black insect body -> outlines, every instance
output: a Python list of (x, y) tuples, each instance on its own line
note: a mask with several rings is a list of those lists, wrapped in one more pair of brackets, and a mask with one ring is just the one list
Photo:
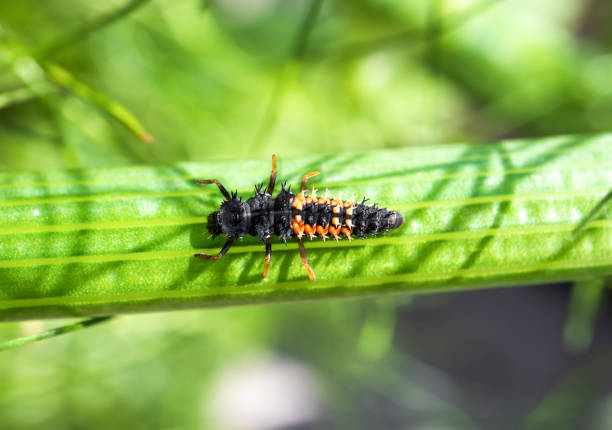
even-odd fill
[(322, 196), (317, 196), (314, 189), (311, 194), (306, 195), (305, 190), (308, 179), (320, 173), (316, 170), (303, 176), (299, 193), (294, 195), (283, 182), (281, 192), (274, 198), (272, 197), (277, 175), (276, 156), (272, 155), (272, 170), (268, 186), (264, 191), (262, 186), (255, 186), (255, 195), (244, 202), (235, 192), (230, 194), (217, 179), (196, 181), (200, 184), (215, 183), (225, 198), (219, 209), (208, 216), (208, 230), (213, 236), (224, 235), (228, 238), (218, 255), (194, 254), (199, 258), (217, 260), (223, 257), (236, 239), (241, 239), (247, 234), (260, 238), (265, 244), (266, 251), (263, 277), (267, 275), (271, 257), (271, 240), (273, 235), (277, 236), (285, 243), (292, 238), (297, 238), (302, 262), (311, 280), (316, 277), (308, 264), (302, 238), (307, 235), (310, 239), (317, 237), (325, 240), (330, 236), (337, 240), (343, 235), (352, 241), (352, 234), (364, 239), (365, 235), (374, 236), (399, 227), (403, 224), (403, 216), (397, 212), (366, 204), (366, 198), (356, 204), (352, 200), (343, 200), (337, 197), (330, 199), (326, 193)]

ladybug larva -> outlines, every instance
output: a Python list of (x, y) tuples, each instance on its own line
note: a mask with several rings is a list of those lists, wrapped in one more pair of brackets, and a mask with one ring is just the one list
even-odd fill
[(218, 260), (226, 254), (236, 239), (241, 239), (247, 234), (261, 239), (265, 244), (265, 261), (263, 273), (265, 279), (270, 264), (272, 236), (276, 235), (284, 243), (293, 238), (298, 242), (301, 260), (311, 281), (316, 278), (308, 263), (302, 237), (312, 238), (318, 237), (325, 241), (330, 236), (337, 241), (344, 235), (349, 241), (355, 235), (363, 239), (366, 235), (375, 236), (400, 227), (405, 220), (400, 213), (373, 205), (367, 205), (365, 198), (358, 203), (338, 197), (330, 198), (327, 191), (321, 196), (317, 196), (314, 187), (310, 195), (306, 194), (306, 184), (310, 178), (321, 173), (316, 171), (305, 174), (302, 178), (299, 194), (293, 194), (285, 182), (281, 184), (281, 191), (276, 197), (272, 197), (276, 181), (277, 172), (275, 155), (272, 155), (272, 170), (267, 188), (264, 190), (262, 185), (255, 186), (255, 195), (245, 201), (237, 196), (237, 192), (229, 193), (218, 179), (198, 180), (197, 184), (216, 184), (225, 199), (218, 210), (209, 215), (207, 229), (213, 238), (224, 234), (228, 239), (218, 254), (212, 255), (197, 253), (195, 257), (212, 260)]

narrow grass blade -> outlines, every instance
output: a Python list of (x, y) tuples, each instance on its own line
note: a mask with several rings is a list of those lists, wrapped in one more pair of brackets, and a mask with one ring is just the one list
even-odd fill
[(292, 82), (300, 67), (307, 49), (309, 38), (323, 4), (323, 0), (312, 0), (307, 10), (304, 18), (298, 31), (295, 36), (292, 47), (287, 60), (279, 74), (265, 109), (262, 121), (249, 152), (260, 143), (271, 133), (275, 126), (283, 103), (283, 96), (287, 86)]
[[(48, 61), (41, 62), (28, 53), (25, 47), (12, 38), (7, 45), (12, 57), (12, 68), (24, 83), (25, 87), (23, 91), (28, 93), (19, 93), (5, 96), (4, 104), (8, 105), (16, 99), (22, 98), (28, 95), (39, 97), (43, 97), (54, 90), (54, 84), (71, 92), (77, 96), (97, 106), (103, 111), (116, 120), (145, 143), (152, 143), (152, 137), (134, 115), (119, 103), (81, 81), (66, 69), (55, 63)], [(3, 101), (2, 93), (0, 96), (0, 108), (2, 107)]]
[(605, 207), (612, 199), (612, 191), (611, 191), (599, 201), (595, 206), (583, 219), (576, 227), (573, 232), (575, 235), (579, 234), (586, 225), (597, 217), (602, 211)]
[(51, 93), (54, 90), (51, 85), (45, 86), (38, 91), (34, 91), (26, 86), (16, 88), (2, 92), (0, 92), (0, 109), (2, 109), (18, 104), (26, 102), (41, 96), (42, 95)]
[(116, 10), (101, 16), (76, 28), (68, 32), (61, 37), (48, 44), (36, 52), (36, 57), (42, 59), (49, 57), (66, 48), (85, 39), (90, 34), (105, 27), (126, 16), (151, 0), (132, 0)]
[(568, 315), (564, 332), (564, 340), (567, 347), (572, 351), (577, 353), (582, 352), (590, 346), (593, 336), (597, 314), (605, 297), (606, 291), (603, 278), (588, 280), (578, 282), (573, 286)]
[(0, 343), (0, 351), (6, 350), (22, 346), (39, 341), (51, 338), (95, 325), (108, 320), (113, 317), (109, 316), (97, 317), (71, 324), (51, 329), (34, 335), (17, 338), (6, 342)]
[(152, 137), (144, 128), (134, 115), (122, 105), (103, 94), (95, 90), (77, 78), (64, 68), (55, 63), (45, 62), (42, 65), (49, 80), (67, 89), (76, 95), (96, 105), (105, 112), (118, 121), (145, 143), (152, 143)]

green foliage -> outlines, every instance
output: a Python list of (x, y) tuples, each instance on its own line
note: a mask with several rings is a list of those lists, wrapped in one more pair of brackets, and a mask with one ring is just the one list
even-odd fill
[[(446, 291), (491, 285), (576, 279), (564, 338), (583, 365), (561, 378), (559, 362), (572, 366), (554, 346), (562, 325), (550, 326), (551, 308), (565, 313), (564, 287), (471, 295), (395, 296), (389, 299), (309, 302), (278, 306), (226, 307), (213, 311), (133, 315), (78, 333), (0, 354), (0, 413), (3, 428), (231, 428), (210, 416), (218, 378), (252, 357), (285, 355), (311, 370), (321, 386), (323, 428), (518, 428), (523, 416), (555, 381), (560, 382), (528, 416), (523, 428), (609, 428), (609, 347), (601, 349), (606, 320), (596, 317), (607, 297), (596, 294), (602, 281), (591, 276), (608, 274), (610, 197), (609, 137), (526, 141), (491, 147), (454, 146), (380, 153), (384, 149), (454, 142), (498, 141), (504, 138), (609, 132), (612, 128), (611, 3), (507, 0), (325, 1), (118, 0), (109, 2), (26, 0), (0, 3), (0, 167), (5, 171), (81, 168), (70, 172), (0, 175), (0, 319), (207, 305), (403, 291)], [(253, 184), (267, 178), (271, 153), (280, 154), (281, 174), (295, 183), (306, 169), (322, 168), (320, 180), (337, 191), (362, 193), (407, 215), (408, 224), (386, 237), (349, 244), (305, 244), (319, 280), (308, 283), (293, 243), (288, 249), (275, 242), (270, 281), (260, 280), (264, 247), (251, 239), (238, 244), (221, 262), (196, 261), (190, 255), (198, 249), (215, 252), (223, 243), (207, 239), (204, 216), (220, 202), (217, 191), (194, 187), (191, 179), (214, 175), (248, 195)], [(503, 331), (494, 320), (469, 328), (464, 322), (486, 314), (491, 305), (477, 299), (509, 294), (522, 297)], [(1, 339), (49, 333), (71, 321), (0, 323)], [(528, 331), (521, 332), (524, 300), (545, 293), (547, 301), (532, 314)], [(552, 327), (536, 345), (528, 339), (543, 326)], [(152, 146), (138, 142), (145, 129), (156, 139)], [(239, 400), (232, 398), (231, 417), (239, 415)], [(432, 317), (414, 325), (419, 309)], [(518, 356), (527, 358), (523, 367), (511, 372)], [(89, 170), (139, 164), (146, 168)], [(513, 380), (491, 378), (490, 367)], [(185, 161), (205, 163), (158, 167)], [(301, 157), (332, 152), (334, 157)]]
[(218, 207), (220, 195), (215, 186), (199, 187), (193, 183), (196, 178), (216, 178), (248, 197), (254, 184), (267, 179), (270, 160), (237, 160), (225, 162), (187, 163), (166, 167), (148, 167), (64, 172), (45, 174), (5, 174), (1, 179), (2, 207), (1, 314), (3, 319), (100, 314), (200, 306), (227, 305), (371, 294), (429, 291), (579, 279), (612, 273), (610, 208), (602, 209), (599, 216), (574, 236), (573, 229), (609, 191), (611, 166), (605, 162), (612, 135), (514, 141), (488, 146), (459, 145), (292, 159), (280, 158), (280, 175), (295, 184), (304, 172), (321, 169), (317, 189), (366, 197), (405, 214), (405, 226), (382, 237), (335, 243), (316, 241), (306, 243), (310, 264), (319, 278), (313, 284), (307, 280), (293, 243), (286, 247), (274, 242), (270, 276), (262, 281), (263, 246), (252, 238), (236, 244), (222, 260), (215, 262), (194, 259), (193, 252), (216, 253), (223, 242), (211, 240), (205, 228), (206, 215)]

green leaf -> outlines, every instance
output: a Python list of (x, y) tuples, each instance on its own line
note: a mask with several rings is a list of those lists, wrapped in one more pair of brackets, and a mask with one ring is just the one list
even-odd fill
[(279, 176), (297, 184), (302, 174), (316, 169), (323, 173), (312, 180), (318, 189), (360, 197), (401, 212), (407, 222), (400, 228), (376, 239), (306, 242), (309, 261), (318, 278), (310, 283), (302, 267), (295, 242), (286, 247), (274, 241), (269, 277), (262, 280), (264, 246), (252, 237), (236, 243), (221, 261), (207, 261), (193, 258), (194, 252), (217, 253), (224, 240), (213, 241), (205, 229), (206, 216), (217, 208), (222, 198), (215, 186), (197, 187), (193, 180), (216, 178), (245, 197), (252, 194), (254, 184), (268, 181), (270, 159), (180, 164), (167, 167), (146, 167), (0, 175), (0, 320), (105, 314), (364, 295), (459, 290), (470, 288), (579, 280), (612, 274), (612, 211), (608, 205), (575, 236), (572, 231), (608, 192), (612, 183), (612, 163), (608, 157), (612, 135), (510, 141), (494, 145), (451, 145), (349, 154), (279, 158)]

